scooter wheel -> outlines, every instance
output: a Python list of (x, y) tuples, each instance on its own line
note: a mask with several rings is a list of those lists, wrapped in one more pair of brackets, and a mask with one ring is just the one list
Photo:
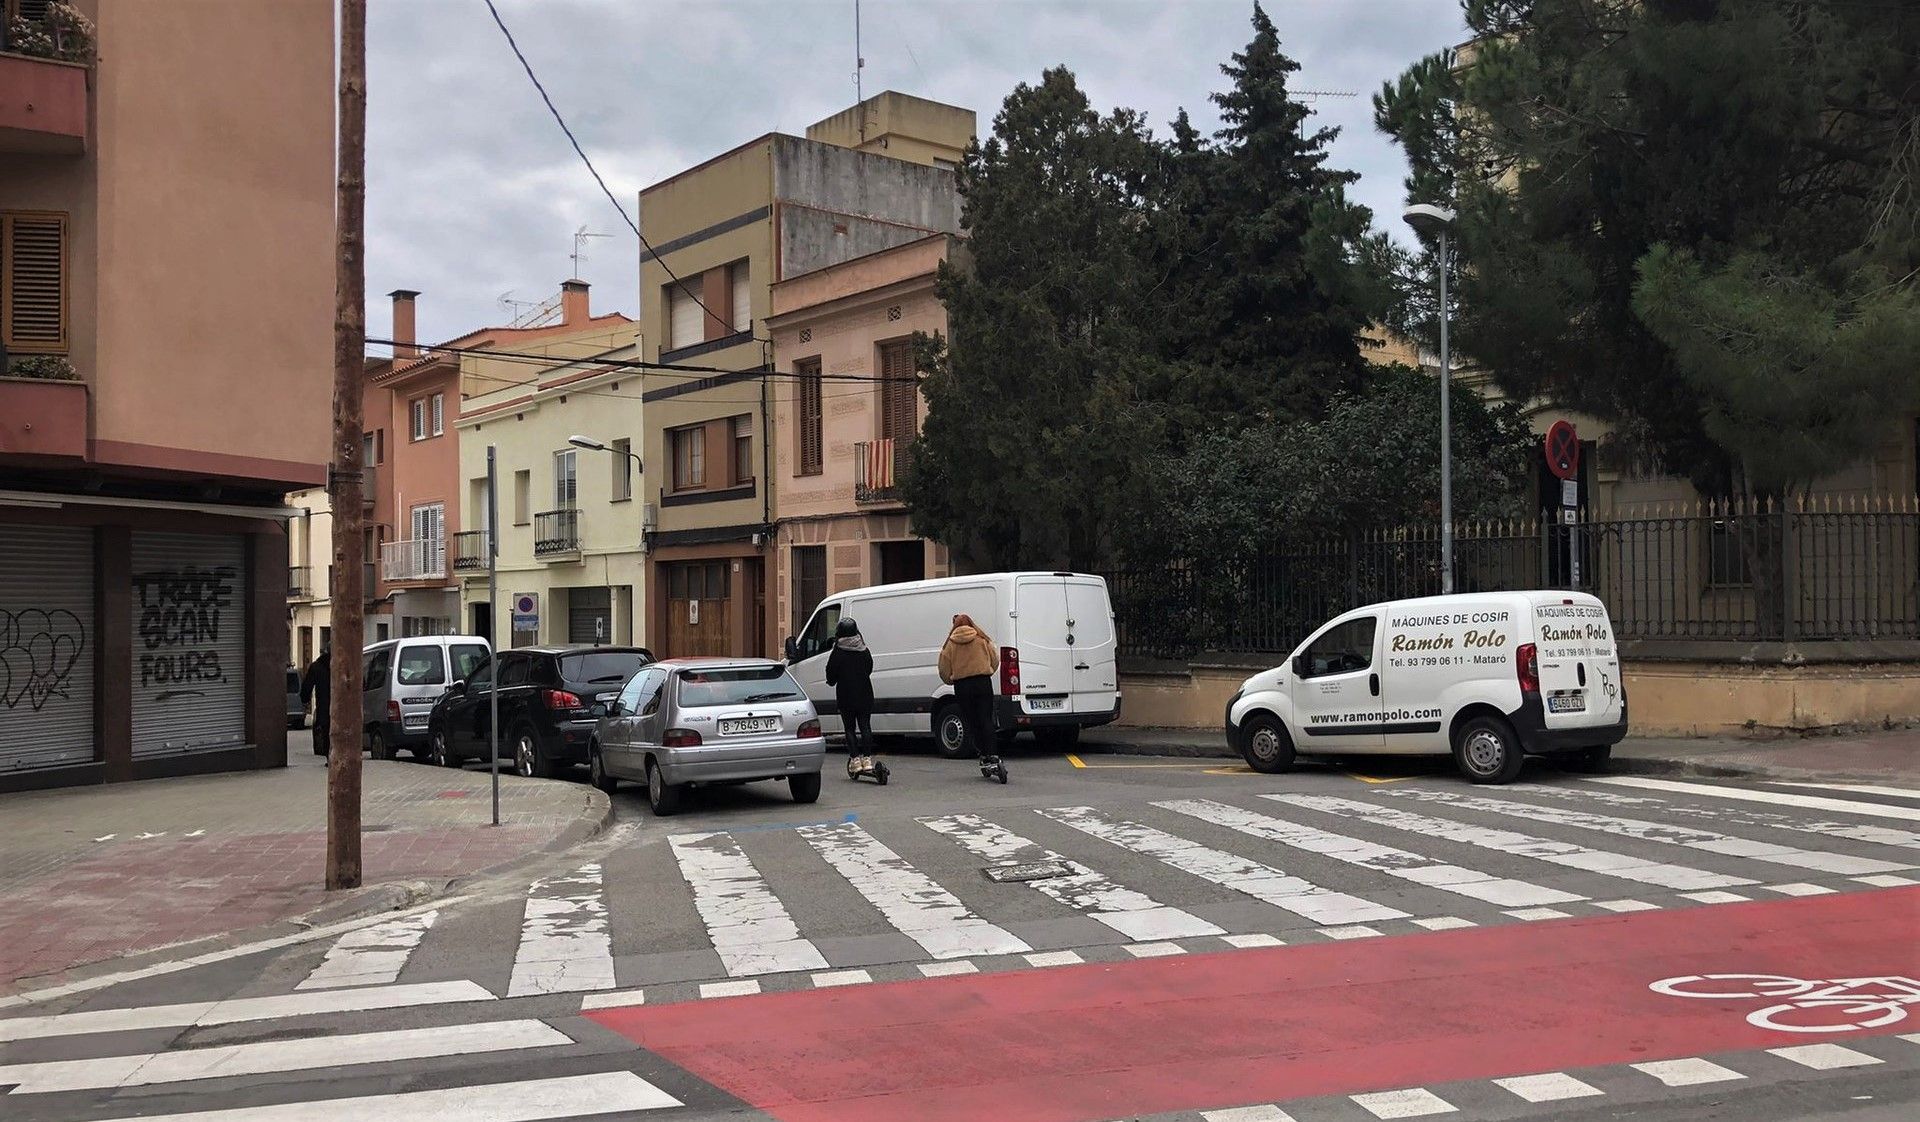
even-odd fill
[(876, 770), (875, 775), (878, 784), (883, 786), (888, 784), (890, 774), (889, 770), (883, 765), (879, 765)]
[(1000, 784), (1004, 785), (1008, 783), (1009, 779), (1009, 774), (1004, 766), (998, 766), (994, 772), (994, 777)]

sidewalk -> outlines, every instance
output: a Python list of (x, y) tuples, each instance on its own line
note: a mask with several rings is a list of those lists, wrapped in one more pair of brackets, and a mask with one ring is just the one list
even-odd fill
[[(1733, 777), (1761, 777), (1798, 780), (1891, 782), (1920, 787), (1920, 727), (1853, 735), (1762, 740), (1734, 738), (1629, 738), (1614, 748), (1612, 771), (1624, 773)], [(1108, 728), (1086, 731), (1077, 750), (1082, 754), (1119, 754), (1237, 758), (1220, 730)]]
[(182, 942), (253, 928), (326, 910), (317, 922), (396, 906), (410, 896), (436, 890), (448, 881), (536, 852), (574, 845), (602, 829), (612, 814), (608, 798), (585, 783), (501, 777), (501, 827), (491, 828), (488, 773), (432, 768), (418, 762), (365, 760), (363, 795), (363, 889), (339, 894), (324, 891), (326, 761), (312, 754), (308, 732), (291, 734), (287, 769), (0, 795), (0, 993), (31, 987), (23, 981)]

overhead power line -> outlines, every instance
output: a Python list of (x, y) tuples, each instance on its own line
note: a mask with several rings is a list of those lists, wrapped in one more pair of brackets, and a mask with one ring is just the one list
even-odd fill
[(486, 348), (397, 342), (390, 339), (367, 337), (366, 343), (392, 347), (411, 347), (423, 351), (501, 359), (550, 367), (578, 366), (640, 371), (642, 375), (697, 377), (724, 375), (764, 376), (776, 380), (797, 380), (818, 378), (823, 381), (854, 382), (875, 384), (886, 382), (917, 382), (918, 378), (912, 375), (890, 378), (884, 375), (862, 374), (807, 374), (769, 369), (747, 369), (626, 359), (612, 359), (588, 356), (576, 358)]

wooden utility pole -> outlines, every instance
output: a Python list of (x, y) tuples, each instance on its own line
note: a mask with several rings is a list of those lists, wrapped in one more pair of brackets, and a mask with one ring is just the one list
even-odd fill
[(361, 831), (362, 773), (362, 663), (359, 655), (364, 629), (363, 399), (365, 334), (364, 311), (364, 242), (366, 83), (366, 0), (340, 0), (336, 228), (337, 234), (335, 356), (333, 384), (333, 451), (330, 481), (335, 572), (331, 590), (333, 644), (328, 759), (326, 886), (329, 890), (357, 888), (362, 882)]

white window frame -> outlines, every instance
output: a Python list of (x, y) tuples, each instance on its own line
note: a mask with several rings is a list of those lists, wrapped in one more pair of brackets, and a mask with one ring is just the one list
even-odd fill
[(632, 496), (632, 487), (631, 438), (617, 438), (611, 442), (613, 466), (612, 487), (612, 501), (616, 502), (629, 500)]
[(427, 438), (427, 400), (423, 398), (415, 398), (410, 401), (410, 429), (411, 439), (416, 442)]
[(569, 449), (553, 453), (555, 477), (555, 509), (575, 509), (578, 505), (577, 451)]
[(431, 398), (431, 432), (433, 436), (439, 436), (444, 434), (444, 393), (434, 393)]

